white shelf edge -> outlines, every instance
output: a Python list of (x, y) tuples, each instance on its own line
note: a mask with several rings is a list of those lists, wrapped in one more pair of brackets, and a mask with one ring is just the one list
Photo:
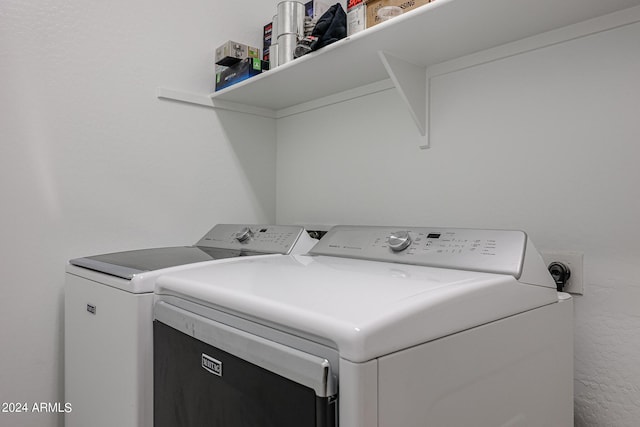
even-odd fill
[(430, 78), (495, 61), (578, 39), (640, 22), (640, 6), (636, 6), (621, 10), (535, 35), (502, 45), (432, 65), (428, 69), (428, 74)]
[(200, 94), (162, 87), (157, 87), (157, 97), (161, 99), (165, 99), (194, 104), (216, 109), (233, 111), (256, 115), (269, 118), (278, 119), (302, 113), (375, 93), (394, 88), (394, 84), (388, 79), (380, 81), (300, 104), (278, 110), (276, 110), (212, 98), (210, 94)]
[(386, 90), (392, 89), (394, 85), (391, 80), (386, 79), (380, 81), (358, 87), (335, 94), (313, 100), (289, 107), (281, 109), (277, 111), (277, 118), (282, 118), (328, 106), (354, 99)]
[(209, 96), (211, 102), (214, 109), (233, 111), (269, 118), (274, 119), (278, 117), (275, 110), (266, 108), (228, 101), (219, 100), (213, 99)]
[(213, 100), (210, 94), (201, 94), (162, 87), (157, 87), (156, 92), (157, 98), (170, 100), (203, 106), (215, 109), (232, 111), (255, 115), (263, 117), (276, 119), (276, 111), (266, 108), (259, 107), (227, 101), (217, 100)]
[(202, 94), (173, 89), (162, 87), (158, 87), (156, 90), (156, 94), (157, 98), (161, 99), (165, 99), (199, 105), (209, 107), (214, 107), (210, 96)]

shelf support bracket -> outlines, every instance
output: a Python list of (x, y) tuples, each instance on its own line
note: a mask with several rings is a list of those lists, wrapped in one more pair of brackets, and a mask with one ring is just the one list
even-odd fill
[(428, 124), (429, 114), (428, 110), (429, 102), (429, 86), (427, 80), (427, 69), (423, 66), (413, 64), (382, 51), (377, 52), (391, 80), (402, 99), (407, 106), (412, 117), (420, 133), (424, 138), (425, 143), (419, 147), (425, 149), (429, 148), (429, 137)]

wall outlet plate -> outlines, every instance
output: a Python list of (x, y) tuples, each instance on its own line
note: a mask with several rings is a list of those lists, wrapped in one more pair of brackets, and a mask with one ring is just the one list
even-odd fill
[(565, 286), (563, 291), (573, 294), (583, 295), (583, 253), (575, 252), (547, 251), (541, 251), (542, 256), (546, 266), (547, 266), (553, 262), (559, 262), (563, 263), (569, 267), (571, 275)]

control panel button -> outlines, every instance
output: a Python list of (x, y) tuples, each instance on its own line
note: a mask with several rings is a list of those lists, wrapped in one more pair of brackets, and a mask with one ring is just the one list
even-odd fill
[(405, 231), (397, 231), (391, 233), (388, 238), (388, 243), (389, 247), (392, 251), (397, 252), (401, 251), (409, 247), (412, 242), (409, 232)]

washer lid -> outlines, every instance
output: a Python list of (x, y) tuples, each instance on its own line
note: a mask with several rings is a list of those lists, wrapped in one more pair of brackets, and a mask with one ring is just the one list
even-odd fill
[(74, 259), (68, 261), (73, 265), (82, 267), (110, 275), (130, 280), (137, 274), (182, 265), (186, 265), (195, 263), (256, 254), (251, 252), (239, 250), (192, 246), (154, 248), (104, 254)]
[(142, 273), (201, 262), (244, 256), (270, 254), (306, 253), (316, 243), (316, 239), (311, 239), (303, 227), (259, 224), (217, 224), (202, 237), (195, 245), (189, 246), (171, 247), (144, 249), (98, 255), (69, 260), (69, 264), (129, 280)]
[(522, 283), (511, 275), (458, 270), (325, 256), (301, 256), (236, 259), (214, 266), (196, 267), (185, 271), (161, 275), (156, 281), (156, 292), (160, 300), (206, 316), (207, 310), (218, 310), (337, 348), (341, 357), (356, 362), (361, 362), (558, 301), (556, 289)]

